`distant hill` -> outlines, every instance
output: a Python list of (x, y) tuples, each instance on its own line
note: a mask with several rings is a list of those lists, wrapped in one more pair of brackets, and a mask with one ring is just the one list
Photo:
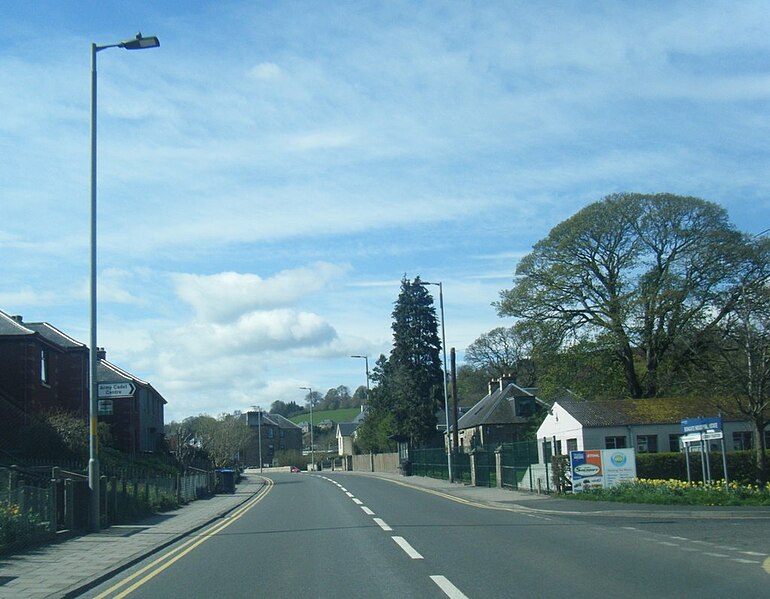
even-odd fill
[[(361, 412), (359, 407), (334, 410), (318, 411), (314, 410), (313, 415), (313, 421), (316, 426), (321, 420), (329, 419), (336, 423), (345, 423), (352, 422), (355, 417)], [(291, 417), (288, 419), (296, 424), (305, 421), (310, 421), (310, 414), (309, 411)]]

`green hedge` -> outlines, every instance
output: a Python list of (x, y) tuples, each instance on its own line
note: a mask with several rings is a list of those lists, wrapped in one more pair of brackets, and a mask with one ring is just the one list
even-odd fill
[[(636, 458), (638, 478), (667, 480), (672, 479), (686, 481), (687, 477), (685, 454), (681, 453), (653, 453), (649, 454), (637, 454)], [(754, 484), (756, 480), (755, 469), (755, 459), (756, 453), (752, 451), (727, 452), (727, 466), (729, 479), (740, 484)], [(711, 475), (713, 480), (724, 479), (722, 453), (709, 453)], [(690, 456), (690, 468), (692, 480), (697, 481), (702, 480), (702, 463), (700, 453), (692, 452)], [(770, 464), (770, 452), (767, 452), (768, 458)]]

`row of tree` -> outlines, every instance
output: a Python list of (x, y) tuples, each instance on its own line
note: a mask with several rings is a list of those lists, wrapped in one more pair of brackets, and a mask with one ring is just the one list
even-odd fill
[[(489, 379), (512, 374), (520, 385), (537, 387), (545, 398), (567, 388), (587, 399), (612, 399), (709, 394), (734, 402), (753, 424), (759, 480), (765, 482), (764, 431), (770, 417), (770, 241), (762, 235), (749, 236), (736, 230), (722, 207), (698, 198), (661, 194), (614, 194), (592, 204), (553, 228), (517, 266), (513, 288), (502, 290), (496, 305), (499, 316), (516, 318), (514, 326), (496, 328), (484, 334), (466, 349), (465, 364), (458, 370), (458, 393), (463, 400), (483, 398)], [(427, 442), (435, 428), (435, 414), (441, 395), (440, 343), (433, 301), (419, 278), (403, 281), (393, 314), (394, 345), (389, 357), (381, 356), (375, 367), (369, 414), (358, 434), (363, 447), (374, 450), (391, 445), (392, 438), (402, 436), (418, 444)]]

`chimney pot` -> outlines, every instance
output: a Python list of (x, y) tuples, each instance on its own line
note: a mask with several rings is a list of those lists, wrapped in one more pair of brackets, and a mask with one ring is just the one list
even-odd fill
[(106, 350), (103, 348), (99, 348), (97, 347), (96, 355), (98, 360), (106, 360)]

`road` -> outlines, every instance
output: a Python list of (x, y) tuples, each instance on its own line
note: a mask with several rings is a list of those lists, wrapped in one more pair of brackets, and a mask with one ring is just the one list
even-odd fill
[(271, 474), (263, 492), (224, 520), (89, 591), (84, 597), (185, 598), (291, 597), (442, 598), (535, 597), (539, 598), (650, 597), (767, 597), (770, 580), (770, 520), (703, 518), (661, 512), (662, 517), (616, 515), (558, 514), (532, 510), (516, 511), (483, 508), (373, 477), (342, 473)]

